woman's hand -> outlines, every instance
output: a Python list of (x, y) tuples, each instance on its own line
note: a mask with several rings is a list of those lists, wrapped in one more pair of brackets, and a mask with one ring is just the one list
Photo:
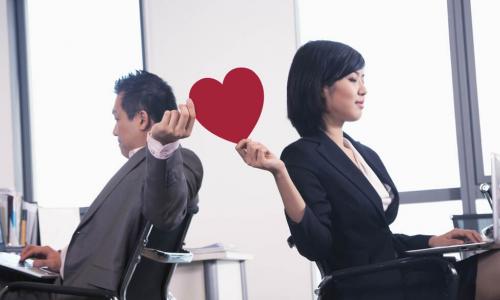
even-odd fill
[(235, 148), (246, 164), (253, 167), (269, 171), (274, 175), (276, 175), (281, 172), (285, 169), (284, 163), (271, 152), (267, 148), (267, 147), (258, 142), (253, 141), (249, 139), (243, 139), (237, 144)]
[(236, 149), (244, 161), (249, 165), (253, 167), (269, 171), (273, 174), (285, 208), (285, 212), (292, 221), (296, 223), (300, 223), (305, 213), (305, 209), (306, 205), (302, 197), (295, 186), (290, 177), (283, 161), (278, 158), (263, 145), (257, 142), (252, 141), (249, 139), (243, 139), (237, 144)]
[(482, 238), (480, 234), (474, 230), (460, 229), (456, 228), (442, 235), (434, 236), (430, 238), (428, 243), (430, 247), (445, 246), (463, 244), (466, 242), (482, 242)]

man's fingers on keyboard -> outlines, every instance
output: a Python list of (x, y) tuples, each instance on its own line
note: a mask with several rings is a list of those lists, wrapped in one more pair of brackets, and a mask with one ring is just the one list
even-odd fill
[(48, 266), (48, 260), (42, 259), (36, 259), (38, 260), (33, 260), (33, 267), (39, 267), (37, 268)]

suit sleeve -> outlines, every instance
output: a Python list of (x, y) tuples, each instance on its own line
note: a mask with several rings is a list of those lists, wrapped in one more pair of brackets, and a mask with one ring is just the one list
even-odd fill
[(183, 159), (184, 172), (186, 179), (188, 190), (188, 194), (187, 211), (190, 213), (197, 213), (199, 209), (198, 206), (198, 198), (197, 196), (202, 183), (203, 175), (203, 169), (201, 161), (196, 154), (192, 151), (186, 148), (180, 148)]
[(416, 235), (410, 236), (403, 234), (393, 234), (393, 242), (398, 253), (402, 253), (405, 251), (425, 248), (429, 248), (428, 242), (431, 236), (429, 235)]
[(301, 221), (296, 223), (287, 217), (287, 221), (296, 247), (300, 254), (311, 260), (316, 261), (330, 259), (333, 250), (333, 246), (331, 226), (331, 206), (326, 196), (326, 192), (317, 177), (310, 171), (293, 163), (294, 159), (285, 152), (281, 155), (284, 160), (292, 180), (306, 203), (305, 213)]
[(186, 213), (187, 204), (189, 191), (183, 166), (183, 158), (179, 147), (167, 160), (155, 158), (149, 151), (146, 151), (146, 171), (145, 180), (143, 188), (143, 204), (142, 208), (144, 216), (156, 226), (161, 229), (167, 231), (176, 227), (183, 219)]

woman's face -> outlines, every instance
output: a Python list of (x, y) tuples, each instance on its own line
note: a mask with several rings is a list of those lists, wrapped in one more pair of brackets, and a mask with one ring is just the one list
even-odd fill
[(364, 106), (365, 96), (367, 92), (364, 82), (364, 70), (362, 69), (351, 73), (337, 81), (332, 86), (325, 86), (323, 89), (323, 94), (325, 101), (325, 111), (323, 115), (323, 119), (326, 125), (341, 125), (347, 121), (356, 121), (361, 117)]

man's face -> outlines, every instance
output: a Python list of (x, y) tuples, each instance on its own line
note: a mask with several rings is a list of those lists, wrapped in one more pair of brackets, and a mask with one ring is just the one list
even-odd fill
[(119, 146), (122, 154), (127, 158), (129, 158), (129, 152), (146, 144), (146, 136), (147, 132), (142, 129), (143, 120), (141, 120), (141, 114), (139, 113), (135, 114), (131, 121), (128, 117), (125, 111), (122, 107), (122, 99), (123, 95), (121, 92), (117, 97), (115, 101), (114, 107), (112, 112), (116, 122), (113, 130), (113, 134), (118, 137)]

